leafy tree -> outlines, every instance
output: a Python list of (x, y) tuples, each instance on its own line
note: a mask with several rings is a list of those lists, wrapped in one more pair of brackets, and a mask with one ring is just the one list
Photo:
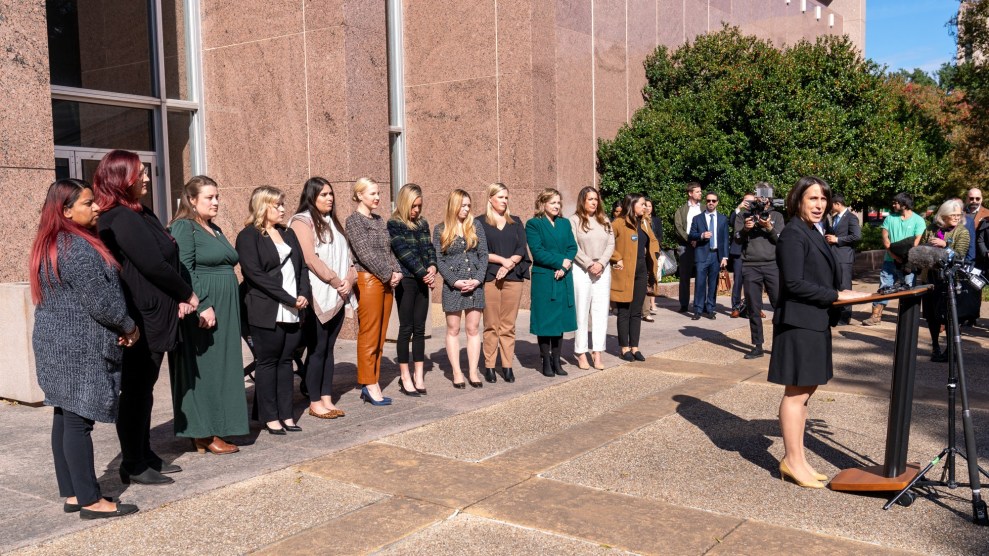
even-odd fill
[(901, 69), (893, 74), (894, 77), (900, 77), (904, 82), (933, 87), (938, 87), (938, 82), (929, 74), (920, 68), (916, 68), (911, 71), (905, 69)]
[(887, 77), (875, 63), (863, 59), (846, 37), (826, 36), (813, 43), (804, 41), (780, 51), (765, 41), (726, 26), (720, 32), (702, 36), (672, 52), (661, 46), (646, 60), (645, 104), (612, 140), (599, 140), (598, 163), (603, 193), (612, 201), (629, 191), (645, 191), (659, 201), (659, 213), (668, 219), (683, 201), (682, 185), (693, 180), (722, 193), (727, 203), (734, 203), (758, 181), (768, 181), (776, 187), (777, 196), (783, 196), (802, 175), (822, 176), (854, 206), (883, 205), (897, 192), (905, 190), (923, 198), (947, 181), (951, 148), (943, 122), (919, 100), (906, 92), (906, 87), (925, 87)]

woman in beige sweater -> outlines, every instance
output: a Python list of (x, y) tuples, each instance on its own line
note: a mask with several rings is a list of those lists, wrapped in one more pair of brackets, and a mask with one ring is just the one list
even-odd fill
[(578, 247), (573, 274), (577, 317), (577, 330), (575, 340), (575, 351), (580, 369), (588, 369), (589, 365), (586, 356), (588, 349), (588, 316), (590, 315), (592, 338), (591, 347), (593, 364), (596, 369), (604, 369), (600, 355), (605, 349), (611, 282), (611, 271), (609, 261), (615, 246), (615, 238), (610, 223), (604, 216), (599, 193), (595, 187), (587, 186), (579, 192), (575, 214), (570, 217), (571, 225)]

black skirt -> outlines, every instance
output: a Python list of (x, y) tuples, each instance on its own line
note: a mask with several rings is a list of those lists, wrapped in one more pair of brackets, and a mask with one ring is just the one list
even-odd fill
[(774, 326), (773, 343), (768, 376), (768, 381), (776, 384), (796, 386), (813, 386), (826, 384), (833, 377), (832, 346), (831, 329), (817, 331), (781, 324)]

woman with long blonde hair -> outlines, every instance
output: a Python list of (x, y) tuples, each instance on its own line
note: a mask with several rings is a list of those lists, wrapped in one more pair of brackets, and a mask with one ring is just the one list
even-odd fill
[(285, 214), (283, 191), (269, 186), (260, 186), (253, 190), (249, 204), (250, 214), (235, 241), (244, 280), (244, 306), (256, 357), (255, 386), (258, 417), (270, 435), (281, 435), (302, 430), (295, 423), (292, 405), (293, 384), (292, 355), (302, 338), (299, 313), (308, 306), (311, 289), (303, 253), (293, 230), (282, 225)]
[(391, 399), (383, 395), (379, 384), (384, 342), (393, 302), (393, 291), (402, 278), (401, 269), (390, 248), (390, 238), (385, 220), (374, 212), (380, 204), (380, 189), (378, 184), (369, 178), (360, 178), (354, 184), (352, 200), (358, 203), (357, 208), (346, 220), (346, 232), (351, 245), (357, 271), (358, 313), (359, 333), (357, 343), (358, 366), (357, 379), (362, 386), (361, 399), (375, 406), (390, 405)]
[[(430, 290), (436, 286), (437, 266), (435, 249), (431, 241), (429, 224), (422, 216), (423, 197), (421, 188), (415, 184), (406, 184), (401, 188), (397, 197), (396, 208), (387, 225), (391, 241), (391, 248), (399, 263), (403, 277), (396, 289), (396, 297), (400, 321), (397, 339), (397, 355), (401, 376), (399, 386), (402, 393), (411, 396), (417, 396), (428, 393), (424, 383), (425, 328), (428, 312)], [(414, 379), (409, 373), (409, 347), (410, 339), (412, 344), (412, 360), (414, 367)]]
[(593, 364), (596, 369), (603, 369), (601, 354), (605, 348), (610, 298), (611, 276), (610, 259), (615, 247), (615, 237), (611, 224), (604, 215), (600, 194), (596, 188), (590, 186), (582, 188), (578, 194), (576, 212), (569, 218), (578, 247), (573, 274), (577, 320), (577, 330), (574, 347), (580, 369), (590, 368), (586, 355), (588, 348), (588, 320), (590, 315), (592, 338), (591, 348)]
[(542, 362), (541, 370), (544, 376), (550, 377), (569, 374), (561, 367), (560, 354), (563, 333), (577, 329), (572, 268), (578, 249), (569, 220), (561, 218), (562, 202), (560, 192), (549, 187), (540, 193), (536, 200), (534, 217), (526, 222), (526, 235), (533, 262), (530, 325), (530, 332), (537, 336)]
[(513, 368), (517, 317), (525, 280), (529, 278), (530, 261), (528, 255), (526, 235), (522, 220), (511, 214), (509, 208), (509, 191), (503, 183), (492, 183), (487, 190), (488, 201), (484, 218), (480, 220), (488, 244), (488, 257), (484, 288), (485, 297), (483, 341), (483, 353), (485, 364), (485, 381), (492, 383), (497, 382), (496, 365), (500, 349), (502, 373), (506, 382), (515, 382)]
[(478, 370), (481, 347), (480, 323), (482, 310), (485, 305), (483, 282), (488, 267), (488, 250), (483, 227), (476, 226), (471, 211), (471, 199), (468, 193), (460, 189), (454, 189), (449, 196), (444, 222), (434, 228), (433, 243), (437, 256), (438, 269), (443, 278), (442, 305), (447, 318), (446, 349), (451, 366), (454, 388), (465, 389), (464, 377), (460, 364), (460, 340), (461, 320), (465, 320), (469, 369), (468, 381), (473, 388), (483, 387)]

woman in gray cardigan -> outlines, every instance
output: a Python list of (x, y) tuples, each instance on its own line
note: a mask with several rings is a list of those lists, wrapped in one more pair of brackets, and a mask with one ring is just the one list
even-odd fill
[(89, 183), (68, 178), (51, 184), (42, 209), (39, 227), (31, 252), (31, 290), (36, 307), (33, 342), (39, 386), (45, 394), (45, 404), (54, 407), (52, 449), (60, 495), (66, 498), (63, 509), (66, 513), (79, 512), (82, 519), (109, 518), (137, 512), (137, 506), (113, 502), (102, 498), (94, 467), (91, 434), (95, 421), (114, 422), (117, 417), (121, 376), (122, 346), (132, 346), (139, 336), (138, 328), (129, 316), (118, 276), (119, 265), (94, 232), (99, 212)]

